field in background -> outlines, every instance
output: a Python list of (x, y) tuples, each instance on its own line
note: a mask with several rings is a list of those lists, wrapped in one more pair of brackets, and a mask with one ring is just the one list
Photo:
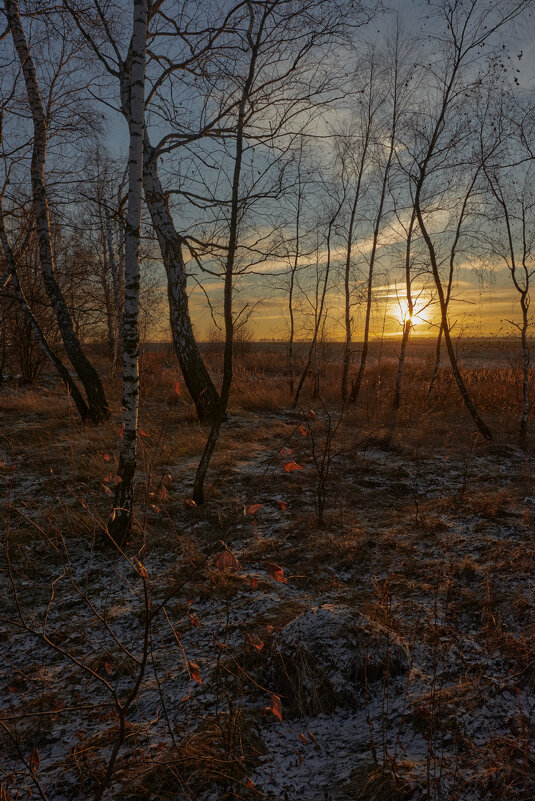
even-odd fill
[[(340, 345), (318, 346), (315, 367), (296, 410), (291, 409), (284, 344), (240, 342), (229, 414), (209, 475), (206, 505), (197, 509), (190, 502), (194, 471), (206, 436), (187, 397), (170, 345), (150, 345), (143, 351), (138, 494), (134, 533), (121, 554), (105, 537), (119, 445), (120, 393), (115, 381), (112, 420), (96, 429), (81, 427), (62, 390), (47, 373), (35, 388), (6, 383), (0, 389), (1, 414), (0, 711), (4, 756), (1, 761), (0, 798), (28, 798), (28, 788), (55, 801), (94, 798), (117, 742), (121, 742), (107, 799), (215, 801), (267, 798), (279, 801), (531, 801), (535, 794), (535, 496), (531, 430), (525, 450), (517, 448), (521, 388), (517, 342), (492, 340), (466, 341), (458, 350), (469, 390), (496, 439), (489, 446), (475, 433), (444, 359), (432, 397), (427, 397), (435, 350), (431, 339), (412, 342), (395, 429), (391, 409), (398, 342), (374, 342), (361, 398), (340, 416)], [(217, 377), (222, 347), (206, 342), (203, 354)], [(123, 717), (118, 705), (139, 685)], [(308, 346), (298, 345), (297, 379)]]

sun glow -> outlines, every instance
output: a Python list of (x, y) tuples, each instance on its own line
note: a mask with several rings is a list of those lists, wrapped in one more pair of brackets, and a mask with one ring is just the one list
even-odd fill
[(391, 305), (391, 314), (398, 322), (403, 329), (408, 324), (413, 328), (419, 324), (428, 325), (432, 316), (431, 307), (431, 298), (421, 294), (412, 300), (412, 313), (407, 298), (396, 297), (396, 300)]

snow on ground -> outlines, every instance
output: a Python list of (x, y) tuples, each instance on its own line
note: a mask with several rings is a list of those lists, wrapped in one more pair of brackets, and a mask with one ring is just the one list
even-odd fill
[[(38, 795), (37, 782), (49, 799), (71, 801), (93, 797), (120, 729), (114, 699), (127, 699), (143, 667), (139, 688), (126, 711), (126, 733), (105, 798), (159, 798), (217, 800), (263, 796), (282, 801), (353, 801), (358, 798), (455, 799), (531, 799), (534, 795), (534, 546), (533, 462), (514, 449), (427, 453), (387, 444), (355, 446), (352, 430), (342, 430), (327, 480), (326, 525), (316, 525), (318, 474), (311, 455), (311, 438), (298, 431), (299, 422), (290, 413), (263, 418), (261, 442), (242, 447), (258, 424), (253, 414), (235, 418), (229, 427), (234, 455), (213, 473), (212, 498), (202, 510), (183, 505), (191, 489), (191, 462), (163, 462), (166, 491), (146, 504), (144, 540), (138, 532), (122, 557), (99, 534), (99, 515), (90, 505), (105, 507), (100, 478), (85, 493), (66, 493), (67, 480), (5, 454), (1, 456), (4, 493), (0, 615), (0, 710), (5, 746), (0, 762), (0, 781), (13, 799)], [(339, 635), (324, 638), (329, 657), (323, 660), (311, 609), (354, 610), (355, 619), (367, 621), (378, 631), (369, 670), (354, 670), (355, 648)], [(280, 645), (295, 631), (316, 659), (306, 662), (306, 682), (316, 681), (322, 695), (318, 709), (299, 703), (294, 689), (304, 668), (298, 658), (280, 663)], [(389, 670), (392, 642), (407, 650), (406, 670)], [(218, 570), (213, 558), (227, 548), (239, 562), (239, 570)], [(352, 684), (350, 691), (329, 697), (328, 688), (339, 680)], [(144, 586), (151, 592), (151, 625), (147, 639)], [(287, 474), (282, 465), (292, 459), (304, 469)], [(320, 419), (314, 433), (317, 449), (324, 441)], [(280, 689), (281, 721), (272, 693)], [(385, 670), (372, 672), (373, 660), (384, 663)]]

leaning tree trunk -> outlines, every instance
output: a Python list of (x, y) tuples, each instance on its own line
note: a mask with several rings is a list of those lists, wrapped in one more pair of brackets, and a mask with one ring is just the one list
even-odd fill
[(102, 384), (96, 371), (86, 357), (74, 330), (70, 314), (55, 276), (53, 251), (51, 239), (47, 189), (45, 182), (45, 166), (47, 142), (47, 125), (45, 112), (39, 89), (34, 65), (22, 26), (17, 0), (5, 0), (4, 7), (8, 23), (21, 65), (33, 121), (34, 134), (31, 167), (31, 176), (34, 208), (39, 246), (39, 255), (45, 288), (51, 303), (68, 356), (83, 386), (87, 397), (90, 417), (93, 423), (98, 423), (108, 418), (110, 414)]
[(186, 289), (187, 278), (182, 250), (183, 241), (175, 228), (167, 201), (162, 188), (158, 172), (157, 157), (145, 133), (144, 172), (144, 188), (146, 201), (160, 246), (163, 262), (166, 270), (171, 329), (175, 351), (181, 368), (186, 386), (194, 402), (199, 420), (203, 422), (214, 422), (219, 405), (219, 396), (201, 356), (193, 333)]
[(317, 313), (314, 329), (313, 336), (308, 353), (307, 360), (298, 385), (292, 405), (292, 409), (296, 409), (307, 375), (308, 375), (316, 347), (320, 328), (324, 317), (324, 310), (330, 273), (331, 263), (331, 240), (332, 230), (341, 208), (341, 203), (336, 210), (334, 216), (329, 220), (327, 236), (327, 260), (321, 296), (318, 310), (318, 305), (316, 305)]
[(451, 338), (447, 316), (448, 306), (439, 272), (435, 249), (425, 224), (420, 206), (421, 178), (416, 190), (414, 203), (417, 215), (419, 227), (427, 247), (430, 259), (432, 272), (436, 286), (441, 314), (441, 320), (444, 338), (453, 374), (466, 407), (478, 429), (487, 441), (492, 441), (493, 437), (491, 431), (480, 416), (474, 404), (462, 377)]
[(527, 435), (530, 406), (529, 385), (530, 356), (527, 336), (528, 326), (528, 318), (529, 302), (527, 292), (524, 292), (521, 297), (522, 315), (523, 319), (521, 333), (523, 376), (522, 390), (523, 394), (523, 402), (519, 436), (521, 446), (524, 446)]
[[(134, 0), (133, 30), (129, 62), (120, 66), (125, 72), (130, 65), (128, 80), (129, 97), (122, 99), (129, 107), (129, 131), (130, 137), (128, 171), (129, 178), (125, 244), (125, 294), (123, 328), (123, 409), (121, 450), (118, 473), (120, 480), (116, 488), (113, 513), (108, 525), (108, 532), (117, 543), (123, 543), (131, 524), (136, 463), (138, 407), (139, 397), (139, 305), (140, 283), (139, 254), (143, 185), (143, 157), (146, 49), (148, 16), (148, 0)], [(121, 92), (126, 88), (126, 81), (121, 81)]]
[(408, 342), (412, 325), (412, 319), (414, 311), (414, 305), (412, 296), (411, 275), (411, 250), (413, 230), (416, 214), (413, 207), (407, 237), (405, 256), (405, 277), (407, 308), (407, 316), (403, 323), (402, 339), (399, 358), (393, 402), (393, 409), (395, 417), (400, 406), (401, 390), (407, 350)]
[(89, 419), (90, 413), (87, 405), (78, 388), (74, 382), (68, 370), (49, 345), (44, 334), (28, 304), (19, 281), (16, 265), (16, 261), (7, 237), (2, 208), (0, 200), (0, 238), (6, 259), (8, 268), (2, 281), (2, 288), (10, 279), (16, 297), (42, 350), (56, 368), (68, 392), (72, 398), (83, 422)]

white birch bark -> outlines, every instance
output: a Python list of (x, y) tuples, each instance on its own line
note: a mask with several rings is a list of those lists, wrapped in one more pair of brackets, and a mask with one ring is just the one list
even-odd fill
[[(117, 486), (113, 513), (109, 525), (109, 532), (115, 541), (122, 542), (128, 531), (131, 522), (136, 464), (139, 387), (138, 357), (139, 353), (139, 297), (140, 287), (139, 246), (142, 210), (145, 79), (146, 45), (148, 17), (148, 0), (134, 0), (133, 29), (129, 60), (123, 67), (130, 70), (130, 77), (127, 98), (123, 97), (123, 104), (127, 101), (129, 108), (129, 129), (128, 196), (125, 243), (125, 290), (123, 324), (123, 396), (122, 441), (118, 474), (121, 480)], [(123, 80), (120, 92), (126, 91)]]
[(119, 274), (113, 243), (111, 220), (107, 211), (105, 213), (106, 235), (109, 267), (112, 280), (113, 293), (115, 316), (116, 320), (115, 351), (113, 355), (113, 373), (115, 373), (116, 365), (118, 361), (123, 359), (123, 304), (121, 298), (121, 288)]

